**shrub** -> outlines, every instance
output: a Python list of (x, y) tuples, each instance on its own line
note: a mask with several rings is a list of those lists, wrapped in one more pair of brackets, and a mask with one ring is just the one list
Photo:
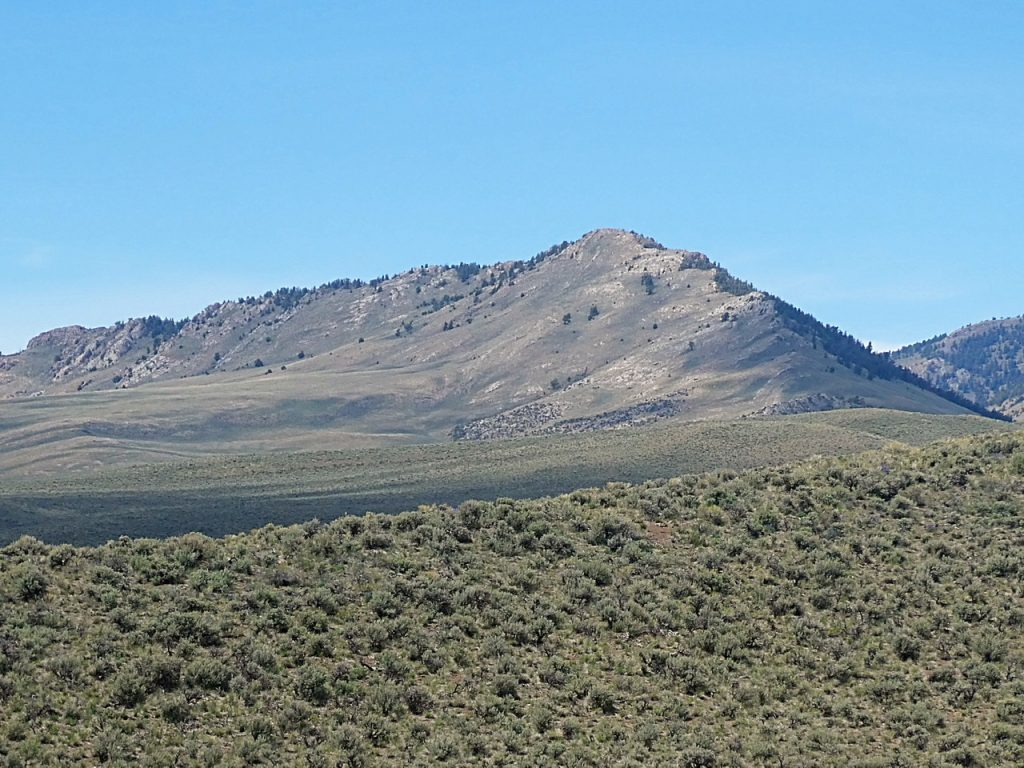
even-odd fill
[(15, 572), (14, 581), (15, 593), (19, 600), (26, 601), (37, 600), (45, 595), (49, 585), (47, 577), (37, 568), (33, 566), (24, 566)]
[(718, 764), (717, 758), (714, 752), (705, 748), (691, 747), (685, 749), (679, 754), (677, 765), (681, 768), (715, 768)]
[(111, 683), (111, 693), (114, 703), (126, 707), (133, 707), (145, 700), (152, 691), (152, 683), (141, 672), (137, 665), (131, 665), (116, 674)]
[(181, 677), (182, 663), (180, 659), (168, 656), (157, 656), (148, 660), (145, 673), (152, 681), (155, 686), (166, 691), (171, 691), (178, 687)]
[(710, 690), (710, 677), (705, 666), (691, 657), (679, 656), (672, 656), (665, 663), (666, 672), (687, 694), (694, 695), (704, 693)]
[(434, 759), (438, 761), (445, 762), (457, 758), (460, 754), (461, 749), (458, 741), (450, 735), (442, 734), (435, 738), (431, 745), (431, 753)]
[(56, 568), (60, 568), (66, 566), (74, 558), (76, 551), (74, 547), (68, 544), (63, 544), (54, 548), (50, 553), (49, 560), (51, 567)]
[(65, 654), (50, 660), (47, 665), (51, 672), (59, 679), (71, 684), (78, 682), (82, 675), (83, 671), (81, 659)]
[(613, 714), (616, 710), (616, 704), (614, 695), (608, 688), (600, 687), (592, 690), (590, 694), (590, 700), (592, 705), (597, 709), (604, 714)]
[(185, 696), (176, 694), (165, 699), (160, 706), (160, 713), (162, 718), (170, 723), (179, 724), (186, 722), (191, 718), (191, 709)]
[(386, 716), (392, 716), (402, 712), (403, 698), (400, 689), (390, 684), (379, 684), (370, 690), (367, 700), (371, 710)]
[(421, 686), (415, 685), (406, 689), (403, 696), (406, 705), (409, 711), (415, 715), (421, 715), (430, 709), (433, 703), (433, 698), (427, 689)]
[(246, 719), (243, 724), (243, 728), (254, 740), (271, 741), (276, 737), (276, 727), (274, 721), (270, 718), (260, 714), (256, 714)]
[(494, 679), (493, 687), (495, 695), (501, 698), (518, 698), (519, 685), (516, 677), (509, 675), (499, 675)]
[(1005, 660), (1007, 653), (1007, 647), (1005, 641), (998, 637), (995, 637), (990, 634), (983, 634), (978, 637), (973, 644), (973, 648), (982, 658), (986, 662), (999, 662)]
[(185, 669), (183, 677), (186, 684), (193, 687), (210, 690), (218, 690), (225, 691), (229, 689), (233, 671), (222, 662), (216, 659), (207, 657), (202, 657), (190, 662)]
[(319, 667), (308, 664), (302, 668), (295, 686), (296, 693), (305, 700), (315, 704), (324, 705), (329, 699), (331, 694), (329, 684), (329, 678), (326, 672)]
[(380, 532), (367, 532), (363, 537), (363, 548), (370, 550), (386, 550), (391, 548), (394, 544), (393, 538), (387, 534)]
[(529, 717), (534, 726), (539, 733), (544, 733), (551, 729), (554, 719), (554, 715), (550, 709), (544, 706), (538, 706), (531, 710)]
[(900, 659), (905, 661), (919, 659), (921, 652), (921, 644), (920, 640), (912, 635), (905, 633), (901, 633), (894, 638), (893, 643), (893, 650)]

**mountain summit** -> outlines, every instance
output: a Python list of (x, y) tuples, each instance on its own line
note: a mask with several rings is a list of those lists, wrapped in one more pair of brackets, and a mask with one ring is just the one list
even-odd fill
[[(63, 328), (37, 336), (23, 353), (0, 358), (0, 395), (15, 400), (74, 392), (45, 410), (46, 417), (95, 439), (215, 441), (219, 447), (252, 447), (257, 442), (296, 447), (325, 440), (331, 429), (355, 444), (514, 436), (635, 425), (668, 418), (695, 420), (868, 406), (937, 413), (963, 413), (971, 404), (940, 392), (838, 330), (734, 277), (701, 253), (671, 249), (634, 232), (602, 228), (523, 260), (484, 266), (474, 263), (415, 268), (368, 282), (341, 279), (314, 289), (287, 289), (212, 305), (184, 323), (147, 317), (99, 329)], [(18, 424), (36, 423), (27, 415)]]

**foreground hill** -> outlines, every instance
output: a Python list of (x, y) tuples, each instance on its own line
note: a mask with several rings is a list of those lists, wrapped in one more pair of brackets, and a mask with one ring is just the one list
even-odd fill
[(892, 353), (892, 359), (927, 380), (933, 385), (956, 392), (978, 404), (1016, 418), (1024, 417), (1024, 316), (987, 321), (970, 325), (948, 334), (909, 346)]
[(1023, 529), (1024, 437), (1007, 434), (756, 471), (687, 477), (637, 486), (618, 484), (535, 501), (500, 500), (279, 528), (216, 540), (194, 535), (164, 541), (124, 539), (98, 548), (53, 547), (24, 537), (0, 556), (0, 754), (7, 764), (226, 765), (288, 764), (339, 765), (1011, 766), (1024, 764), (1024, 687), (1018, 677), (1024, 658)]
[(870, 406), (928, 413), (964, 413), (977, 406), (940, 391), (839, 331), (729, 275), (701, 254), (664, 248), (648, 238), (618, 230), (599, 230), (526, 260), (488, 266), (422, 267), (366, 284), (339, 280), (310, 291), (293, 289), (213, 306), (183, 324), (151, 318), (102, 329), (63, 329), (38, 336), (23, 353), (0, 358), (0, 392), (10, 397), (0, 414), (0, 450), (24, 472), (75, 470), (124, 460), (344, 446), (350, 447), (578, 432), (669, 420), (717, 419)]
[(283, 524), (368, 512), (400, 512), (428, 502), (458, 505), (463, 499), (550, 495), (610, 481), (639, 482), (681, 474), (782, 464), (819, 455), (849, 454), (893, 444), (920, 445), (943, 438), (980, 434), (1009, 428), (1004, 423), (975, 416), (947, 416), (862, 408), (818, 413), (684, 424), (669, 422), (643, 427), (574, 435), (551, 435), (514, 439), (276, 454), (261, 454), (181, 460), (30, 479), (9, 479), (0, 485), (0, 546), (28, 533), (55, 543), (96, 544), (121, 536), (170, 536), (197, 530), (213, 536), (234, 533), (269, 523)]

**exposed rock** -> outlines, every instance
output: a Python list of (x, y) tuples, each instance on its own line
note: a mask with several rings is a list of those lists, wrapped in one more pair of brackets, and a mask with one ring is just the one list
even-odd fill
[(80, 344), (89, 333), (83, 326), (74, 325), (55, 329), (41, 333), (33, 338), (28, 342), (27, 349), (32, 350), (44, 347), (70, 347)]
[(568, 434), (601, 430), (640, 426), (677, 415), (682, 411), (682, 394), (678, 397), (659, 399), (605, 412), (592, 416), (563, 420), (542, 429), (541, 434)]
[(493, 416), (458, 425), (452, 431), (452, 439), (457, 440), (481, 440), (519, 437), (546, 434), (570, 434), (643, 425), (680, 414), (684, 394), (646, 402), (589, 416), (557, 420), (562, 409), (550, 403), (530, 404)]
[(481, 440), (516, 437), (538, 433), (542, 427), (558, 418), (561, 414), (561, 409), (550, 403), (534, 403), (518, 407), (494, 416), (478, 419), (465, 424), (458, 424), (452, 430), (451, 435), (454, 440)]
[(769, 405), (749, 415), (752, 416), (774, 416), (826, 411), (842, 409), (867, 407), (865, 400), (859, 396), (850, 398), (819, 393)]

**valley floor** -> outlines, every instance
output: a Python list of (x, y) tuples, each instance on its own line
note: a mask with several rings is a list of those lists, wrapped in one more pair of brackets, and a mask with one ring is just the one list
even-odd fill
[(800, 460), (817, 455), (841, 455), (881, 447), (894, 442), (917, 446), (938, 439), (1009, 429), (1007, 424), (972, 416), (946, 416), (873, 409), (853, 409), (792, 416), (697, 422), (674, 421), (648, 427), (521, 439), (311, 452), (281, 453), (177, 460), (27, 479), (9, 476), (0, 480), (0, 544), (28, 534), (56, 543), (97, 544), (123, 535), (142, 537), (178, 535), (193, 531), (216, 535), (239, 532), (269, 523), (286, 524), (371, 511), (395, 513), (429, 503), (457, 504), (466, 499), (541, 496), (617, 481), (633, 482), (724, 469), (736, 470)]

